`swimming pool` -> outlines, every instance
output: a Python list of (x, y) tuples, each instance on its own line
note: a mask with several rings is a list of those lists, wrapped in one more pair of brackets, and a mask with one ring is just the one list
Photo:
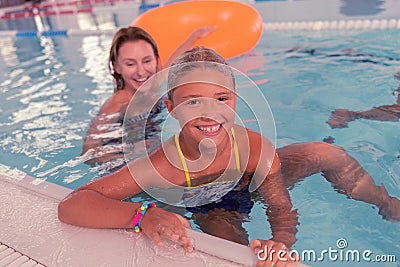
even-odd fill
[[(377, 106), (394, 103), (397, 96), (392, 94), (400, 83), (393, 75), (400, 70), (399, 30), (334, 30), (313, 32), (300, 30), (278, 31), (266, 31), (257, 47), (247, 54), (231, 60), (232, 65), (245, 73), (257, 83), (269, 102), (276, 121), (278, 147), (295, 142), (317, 140), (332, 137), (335, 143), (345, 148), (374, 178), (377, 184), (384, 183), (390, 194), (400, 198), (399, 127), (398, 122), (383, 122), (360, 120), (349, 123), (349, 127), (344, 129), (331, 129), (327, 123), (331, 111), (337, 108), (364, 110)], [(18, 38), (7, 36), (0, 39), (2, 49), (0, 91), (4, 100), (0, 106), (3, 115), (0, 119), (1, 135), (0, 144), (1, 150), (0, 163), (23, 171), (34, 177), (38, 177), (73, 189), (106, 173), (110, 166), (89, 168), (80, 157), (82, 140), (91, 119), (105, 99), (112, 93), (112, 84), (107, 71), (106, 59), (112, 33), (104, 33), (34, 38)], [(395, 255), (399, 264), (400, 225), (383, 220), (371, 205), (351, 200), (335, 192), (320, 175), (313, 175), (290, 190), (295, 207), (299, 209), (300, 223), (295, 250), (314, 250), (318, 253), (330, 247), (337, 249), (336, 241), (342, 238), (346, 239), (349, 249), (370, 250), (376, 255)], [(269, 237), (269, 232), (265, 230), (265, 220), (263, 207), (258, 205), (253, 209), (251, 226), (247, 227), (251, 237)], [(344, 263), (326, 260), (322, 262), (309, 262), (314, 266), (332, 266)], [(352, 266), (356, 265), (365, 266), (365, 262), (360, 263), (350, 262)], [(396, 266), (396, 263), (386, 263), (381, 266)]]

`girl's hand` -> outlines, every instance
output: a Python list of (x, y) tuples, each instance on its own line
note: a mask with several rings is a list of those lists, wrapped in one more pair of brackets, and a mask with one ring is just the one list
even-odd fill
[(159, 246), (165, 245), (161, 238), (162, 237), (166, 238), (172, 241), (177, 241), (181, 243), (187, 252), (193, 252), (193, 247), (188, 236), (185, 228), (191, 228), (189, 221), (184, 218), (180, 215), (175, 213), (169, 212), (161, 208), (154, 207), (147, 210), (147, 211), (141, 222), (141, 227), (143, 231), (153, 242)]
[(250, 247), (254, 252), (257, 256), (258, 260), (256, 267), (284, 267), (295, 266), (300, 262), (299, 256), (293, 253), (290, 253), (290, 249), (286, 247), (283, 243), (270, 240), (256, 240), (258, 239), (250, 241)]

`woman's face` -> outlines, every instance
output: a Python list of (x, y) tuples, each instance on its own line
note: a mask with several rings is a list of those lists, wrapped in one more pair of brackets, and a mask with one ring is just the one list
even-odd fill
[(134, 92), (157, 71), (157, 60), (152, 47), (149, 43), (143, 40), (139, 40), (135, 41), (128, 41), (121, 45), (118, 52), (118, 56), (114, 67), (115, 71), (121, 75), (124, 81), (125, 85), (125, 89), (131, 90)]

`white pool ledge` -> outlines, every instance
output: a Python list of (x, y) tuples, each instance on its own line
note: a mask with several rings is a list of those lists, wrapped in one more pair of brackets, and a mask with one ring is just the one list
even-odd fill
[(134, 232), (122, 229), (90, 229), (64, 224), (59, 221), (57, 215), (57, 205), (71, 190), (61, 186), (30, 177), (22, 172), (0, 164), (0, 195), (2, 200), (0, 204), (0, 242), (35, 261), (46, 266), (161, 266), (209, 266), (251, 266), (255, 264), (256, 258), (248, 247), (189, 229), (189, 234), (193, 241), (196, 251), (192, 253), (186, 253), (179, 245), (169, 242), (162, 248), (154, 246), (149, 239), (142, 234), (138, 235)]

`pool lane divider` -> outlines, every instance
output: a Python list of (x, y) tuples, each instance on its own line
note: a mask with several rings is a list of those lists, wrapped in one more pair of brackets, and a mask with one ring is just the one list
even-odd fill
[(343, 20), (321, 21), (300, 21), (278, 22), (264, 22), (263, 24), (264, 30), (278, 30), (276, 31), (285, 30), (312, 30), (316, 31), (325, 30), (375, 30), (396, 29), (400, 29), (400, 19), (358, 19), (354, 20)]
[(109, 34), (114, 34), (116, 30), (117, 29), (110, 29), (90, 30), (68, 29), (70, 30), (59, 30), (37, 31), (0, 31), (0, 37), (51, 37), (62, 36), (64, 37), (73, 36), (98, 35)]
[[(300, 22), (264, 22), (263, 27), (265, 31), (304, 30), (311, 30), (315, 31), (328, 30), (375, 30), (396, 29), (400, 29), (400, 19), (384, 19), (378, 20), (357, 20), (325, 21), (316, 21), (308, 22), (304, 21)], [(71, 36), (97, 35), (104, 34), (114, 34), (117, 29), (114, 28), (110, 29), (83, 30), (79, 29), (59, 30), (37, 31), (0, 31), (0, 37), (49, 37), (62, 36), (66, 37)]]

